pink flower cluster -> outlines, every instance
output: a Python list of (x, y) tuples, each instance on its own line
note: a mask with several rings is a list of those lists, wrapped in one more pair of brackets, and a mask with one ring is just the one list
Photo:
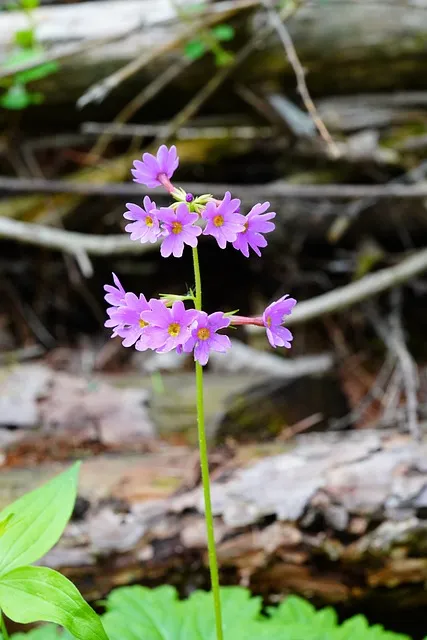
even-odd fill
[(229, 338), (225, 335), (218, 334), (217, 330), (229, 327), (230, 319), (221, 312), (217, 312), (210, 315), (204, 312), (193, 309), (186, 309), (182, 300), (176, 300), (170, 305), (161, 300), (155, 299), (146, 300), (143, 294), (138, 297), (133, 293), (126, 293), (117, 276), (113, 273), (114, 285), (105, 285), (106, 294), (105, 298), (111, 305), (107, 310), (109, 318), (104, 325), (113, 329), (113, 337), (120, 336), (123, 340), (123, 345), (128, 347), (134, 345), (137, 350), (142, 351), (149, 349), (162, 353), (175, 349), (179, 352), (194, 352), (194, 357), (200, 364), (205, 365), (209, 358), (210, 351), (226, 352), (231, 346)]
[(261, 317), (252, 318), (215, 312), (209, 315), (205, 312), (192, 309), (186, 309), (182, 300), (175, 300), (172, 304), (165, 300), (152, 299), (148, 301), (143, 294), (137, 296), (133, 293), (125, 291), (117, 276), (113, 274), (114, 285), (105, 285), (106, 294), (105, 299), (111, 305), (107, 310), (109, 318), (104, 325), (113, 330), (112, 337), (120, 336), (123, 340), (123, 345), (127, 347), (134, 346), (139, 351), (150, 349), (163, 353), (175, 349), (180, 353), (194, 353), (194, 359), (204, 366), (208, 362), (210, 351), (225, 352), (232, 346), (228, 336), (217, 333), (220, 329), (224, 329), (231, 325), (253, 324), (265, 327), (269, 342), (274, 347), (280, 346), (290, 348), (293, 337), (290, 331), (282, 325), (285, 317), (291, 313), (296, 301), (286, 295), (268, 306)]
[[(275, 228), (271, 221), (277, 214), (268, 211), (269, 202), (255, 204), (246, 216), (240, 214), (241, 202), (228, 192), (220, 202), (209, 195), (194, 196), (174, 187), (170, 180), (179, 163), (175, 147), (168, 148), (162, 145), (155, 156), (145, 153), (141, 161), (136, 161), (132, 172), (135, 181), (150, 188), (163, 186), (176, 201), (168, 208), (159, 208), (147, 195), (143, 200), (143, 207), (129, 202), (124, 217), (131, 222), (125, 226), (132, 240), (151, 243), (161, 241), (161, 256), (182, 257), (185, 245), (196, 248), (200, 234), (213, 236), (222, 249), (229, 243), (248, 258), (250, 248), (260, 257), (260, 249), (268, 245), (264, 235)], [(268, 340), (273, 347), (291, 347), (292, 334), (283, 324), (286, 317), (291, 313), (296, 301), (286, 295), (269, 305), (261, 316), (253, 318), (217, 312), (211, 314), (195, 309), (185, 309), (184, 300), (194, 299), (192, 295), (147, 300), (143, 294), (137, 295), (124, 289), (117, 276), (113, 274), (114, 285), (105, 285), (108, 319), (104, 325), (112, 330), (112, 337), (120, 336), (125, 347), (133, 346), (140, 351), (151, 349), (163, 354), (174, 349), (179, 353), (193, 353), (195, 358), (202, 366), (207, 364), (211, 350), (223, 353), (230, 349), (231, 343), (227, 336), (218, 332), (232, 325), (252, 324), (265, 327)], [(203, 229), (199, 222), (205, 223)]]
[[(260, 249), (266, 246), (267, 242), (263, 235), (274, 230), (275, 226), (271, 220), (276, 216), (276, 212), (268, 212), (269, 202), (255, 204), (246, 216), (240, 214), (241, 200), (232, 198), (230, 192), (226, 192), (223, 200), (219, 201), (207, 196), (196, 198), (179, 190), (175, 190), (170, 180), (179, 162), (175, 146), (168, 148), (163, 144), (155, 156), (145, 152), (142, 161), (135, 161), (133, 171), (134, 181), (150, 188), (163, 185), (180, 202), (167, 208), (157, 208), (156, 204), (148, 196), (144, 198), (143, 207), (129, 202), (126, 206), (128, 210), (123, 217), (131, 221), (125, 228), (131, 235), (131, 240), (138, 240), (143, 243), (161, 241), (161, 255), (167, 257), (171, 255), (181, 258), (185, 244), (195, 248), (200, 234), (214, 236), (220, 248), (224, 249), (229, 242), (247, 258), (251, 249), (260, 257)], [(199, 222), (206, 223), (203, 230)]]

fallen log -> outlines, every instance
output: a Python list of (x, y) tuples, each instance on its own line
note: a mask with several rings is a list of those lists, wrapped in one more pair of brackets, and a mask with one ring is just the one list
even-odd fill
[[(240, 447), (230, 460), (230, 451), (212, 456), (214, 481), (212, 491), (222, 582), (247, 584), (255, 592), (272, 597), (295, 591), (321, 603), (338, 603), (406, 608), (426, 604), (427, 561), (425, 557), (427, 492), (426, 439), (420, 444), (396, 432), (359, 431), (351, 433), (326, 433), (301, 436), (292, 443)], [(60, 543), (43, 561), (71, 576), (89, 599), (99, 598), (116, 585), (132, 582), (151, 584), (167, 581), (186, 589), (207, 584), (207, 563), (202, 494), (197, 484), (198, 462), (194, 451), (174, 448), (142, 456), (99, 456), (83, 463), (77, 512)], [(2, 493), (12, 487), (15, 494), (30, 489), (60, 468), (46, 465), (31, 469), (4, 469), (1, 478)]]
[[(182, 43), (193, 36), (198, 22), (193, 11), (183, 19), (181, 13), (193, 4), (190, 0), (180, 4), (180, 18), (174, 6), (166, 0), (129, 0), (125, 3), (119, 0), (104, 0), (100, 2), (83, 2), (74, 4), (40, 7), (34, 14), (39, 41), (46, 47), (48, 57), (58, 57), (62, 62), (60, 72), (38, 83), (48, 102), (59, 103), (74, 101), (93, 85), (135, 59), (145, 56), (147, 65), (140, 64), (142, 71), (132, 76), (131, 85), (140, 90), (141, 83), (154, 77), (174, 59), (182, 55)], [(408, 4), (403, 0), (362, 3), (331, 0), (324, 3), (305, 3), (289, 22), (289, 29), (303, 64), (309, 71), (309, 87), (316, 93), (331, 93), (362, 90), (381, 90), (422, 86), (420, 79), (426, 56), (425, 35), (427, 27), (426, 0)], [(271, 35), (248, 61), (239, 74), (239, 80), (253, 82), (282, 77), (289, 88), (295, 88), (294, 74), (276, 37)], [(26, 17), (18, 12), (3, 12), (0, 16), (0, 56), (5, 57), (17, 30), (27, 28)], [(256, 4), (254, 0), (207, 5), (200, 18), (205, 21), (225, 21)], [(207, 70), (211, 69), (211, 56), (207, 56), (200, 64), (193, 65), (185, 82), (178, 78), (173, 86), (181, 91), (205, 79)], [(248, 26), (250, 31), (256, 31), (263, 20), (263, 12), (260, 8)], [(2, 70), (0, 75), (10, 75), (12, 68)]]

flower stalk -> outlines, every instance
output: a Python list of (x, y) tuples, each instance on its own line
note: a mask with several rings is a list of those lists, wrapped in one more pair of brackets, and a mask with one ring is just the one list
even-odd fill
[[(197, 416), (198, 437), (201, 473), (203, 489), (205, 509), (205, 519), (207, 535), (209, 565), (212, 591), (214, 603), (216, 634), (217, 640), (223, 640), (222, 615), (221, 609), (219, 575), (215, 541), (210, 484), (209, 468), (205, 426), (204, 403), (203, 366), (197, 361), (195, 362), (196, 380)], [(195, 306), (198, 311), (202, 311), (202, 293), (201, 278), (197, 246), (193, 250), (193, 260), (195, 283)]]

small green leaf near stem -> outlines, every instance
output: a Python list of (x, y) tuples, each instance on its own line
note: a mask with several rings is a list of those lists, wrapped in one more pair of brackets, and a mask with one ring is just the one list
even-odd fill
[[(210, 487), (209, 468), (206, 438), (204, 414), (204, 401), (203, 368), (198, 362), (195, 363), (196, 373), (197, 420), (201, 471), (204, 499), (208, 549), (209, 565), (212, 591), (214, 602), (216, 632), (217, 640), (223, 640), (222, 618), (218, 566), (216, 551)], [(193, 248), (193, 260), (196, 292), (195, 297), (195, 308), (200, 311), (202, 310), (202, 291), (199, 261), (197, 247)]]

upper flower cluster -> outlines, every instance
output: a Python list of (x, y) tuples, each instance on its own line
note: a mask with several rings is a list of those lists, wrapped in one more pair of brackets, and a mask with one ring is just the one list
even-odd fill
[[(167, 208), (157, 208), (156, 204), (148, 196), (144, 198), (142, 207), (131, 202), (126, 205), (128, 210), (123, 216), (132, 222), (124, 227), (131, 235), (131, 240), (138, 240), (143, 243), (162, 241), (161, 252), (164, 257), (170, 256), (181, 257), (185, 244), (195, 248), (200, 234), (213, 236), (222, 250), (229, 243), (248, 258), (250, 248), (260, 257), (260, 249), (268, 245), (264, 235), (274, 230), (275, 226), (271, 220), (276, 216), (275, 212), (268, 212), (269, 202), (255, 204), (247, 215), (240, 215), (241, 201), (227, 192), (222, 200), (217, 200), (208, 194), (197, 197), (173, 186), (170, 180), (179, 163), (175, 146), (168, 148), (163, 144), (155, 155), (143, 153), (142, 161), (135, 161), (133, 171), (134, 181), (150, 188), (162, 186), (173, 196), (176, 202)], [(200, 223), (205, 223), (203, 231)]]

